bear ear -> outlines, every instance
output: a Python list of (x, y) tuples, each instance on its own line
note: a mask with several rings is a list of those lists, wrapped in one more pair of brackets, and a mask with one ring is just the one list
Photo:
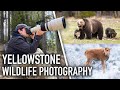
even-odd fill
[(85, 21), (88, 19), (85, 18), (81, 18)]
[(115, 29), (112, 30), (115, 32)]
[(87, 22), (88, 20), (86, 18), (82, 18), (84, 22)]

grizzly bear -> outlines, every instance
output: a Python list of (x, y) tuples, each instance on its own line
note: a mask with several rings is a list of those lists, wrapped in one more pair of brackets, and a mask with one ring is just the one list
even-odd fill
[(108, 27), (107, 29), (106, 27), (105, 33), (107, 38), (112, 38), (116, 37), (117, 34), (114, 29)]
[(77, 39), (83, 39), (84, 36), (85, 38), (85, 33), (79, 29), (79, 31), (77, 28), (74, 32), (74, 37)]
[(103, 73), (105, 73), (105, 69), (106, 65), (105, 67), (105, 61), (109, 59), (110, 52), (110, 48), (96, 48), (94, 49), (89, 49), (85, 51), (85, 55), (87, 58), (87, 62), (86, 60), (85, 66), (90, 65), (92, 60), (100, 60), (102, 63)]
[(97, 39), (102, 40), (103, 34), (103, 27), (101, 22), (95, 19), (91, 19), (91, 20), (84, 18), (85, 19), (80, 19), (77, 21), (77, 25), (81, 32), (82, 30), (83, 32), (80, 34), (83, 39), (85, 38), (85, 35), (82, 35), (84, 31), (84, 33), (86, 34), (86, 39), (97, 38), (95, 39), (99, 38)]

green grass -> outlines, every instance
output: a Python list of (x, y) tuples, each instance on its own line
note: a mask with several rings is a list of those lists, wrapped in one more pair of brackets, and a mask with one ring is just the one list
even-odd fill
[[(73, 18), (67, 18), (66, 21), (67, 25), (66, 29), (60, 31), (61, 33), (62, 40), (64, 44), (84, 44), (88, 43), (97, 44), (120, 44), (120, 18), (114, 19), (116, 18), (106, 18), (102, 17), (104, 18), (95, 18), (98, 19), (103, 25), (104, 35), (103, 40), (93, 39), (90, 40), (84, 39), (83, 40), (77, 39), (74, 38), (74, 33), (75, 29), (79, 28), (77, 26), (77, 22), (76, 24), (77, 19)], [(113, 39), (106, 39), (105, 36), (105, 29), (108, 27), (110, 27), (116, 30), (117, 34), (117, 36)]]

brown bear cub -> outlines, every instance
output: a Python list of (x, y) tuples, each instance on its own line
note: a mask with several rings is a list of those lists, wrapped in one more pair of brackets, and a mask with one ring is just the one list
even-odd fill
[(85, 37), (85, 32), (84, 34), (83, 30), (78, 29), (80, 30), (76, 29), (74, 32), (74, 37), (77, 39), (85, 39), (82, 37)]
[(114, 29), (110, 28), (106, 28), (105, 33), (107, 38), (112, 38), (116, 37), (117, 34)]
[(110, 52), (110, 48), (96, 48), (94, 49), (89, 49), (85, 51), (85, 55), (87, 58), (87, 62), (86, 60), (85, 66), (86, 66), (90, 65), (92, 60), (101, 60), (102, 67), (103, 71), (104, 74), (105, 72), (106, 65), (105, 64), (106, 60), (110, 59), (109, 58)]

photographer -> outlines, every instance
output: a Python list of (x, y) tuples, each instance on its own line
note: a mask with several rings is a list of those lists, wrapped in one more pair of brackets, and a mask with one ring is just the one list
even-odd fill
[[(6, 47), (5, 54), (14, 54), (15, 58), (16, 61), (17, 59), (16, 57), (18, 53), (21, 57), (23, 54), (30, 54), (35, 53), (39, 45), (39, 41), (41, 40), (42, 36), (46, 31), (43, 31), (39, 29), (40, 30), (35, 30), (37, 31), (35, 35), (35, 33), (31, 33), (30, 31), (30, 27), (25, 24), (18, 24), (12, 34), (12, 36), (10, 40), (8, 42)], [(32, 43), (28, 43), (26, 39), (28, 38), (32, 38), (33, 40), (33, 42)]]
[[(17, 62), (17, 55), (18, 53), (20, 57), (21, 56), (24, 54), (43, 53), (41, 49), (38, 48), (40, 39), (41, 39), (43, 34), (48, 31), (52, 31), (61, 30), (65, 28), (66, 28), (66, 22), (64, 17), (59, 17), (61, 18), (57, 18), (45, 23), (45, 22), (38, 23), (35, 27), (32, 28), (28, 26), (25, 24), (18, 24), (13, 32), (12, 37), (8, 42), (5, 48), (5, 54), (14, 54), (14, 57)], [(27, 39), (28, 38), (32, 38), (33, 40), (33, 42), (31, 44), (27, 42), (26, 38)]]

